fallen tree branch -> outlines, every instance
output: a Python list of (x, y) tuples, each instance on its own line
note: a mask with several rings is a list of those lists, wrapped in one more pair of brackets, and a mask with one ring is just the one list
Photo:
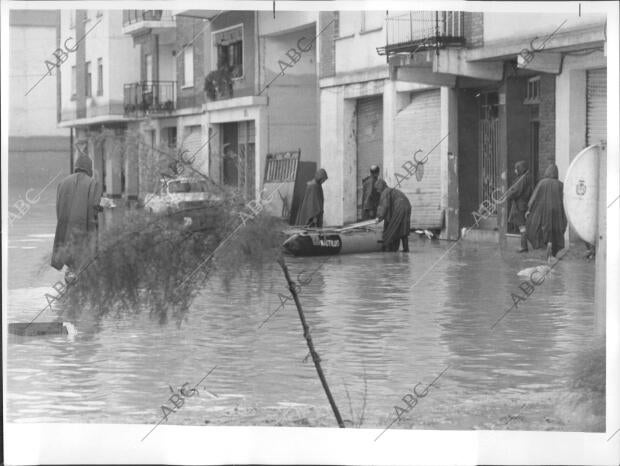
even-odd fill
[(291, 278), (287, 267), (284, 258), (280, 257), (278, 262), (282, 269), (288, 284), (289, 289), (295, 302), (301, 322), (305, 338), (317, 372), (337, 422), (340, 428), (344, 428), (345, 426), (330, 390), (320, 364), (320, 358), (314, 347), (310, 331), (305, 318), (297, 292), (295, 283)]

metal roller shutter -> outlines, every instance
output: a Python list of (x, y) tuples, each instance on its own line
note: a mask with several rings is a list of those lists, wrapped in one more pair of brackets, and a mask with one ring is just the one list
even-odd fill
[(587, 70), (587, 85), (586, 83), (587, 94), (586, 138), (587, 146), (598, 144), (601, 140), (606, 141), (607, 137), (606, 126), (606, 117), (607, 75), (606, 68)]
[[(435, 148), (424, 165), (422, 178), (419, 182), (415, 175), (411, 176), (401, 167), (407, 160), (414, 163), (413, 156), (418, 149), (424, 151), (416, 155), (417, 160), (421, 160), (441, 140), (440, 129), (441, 125), (440, 116), (440, 90), (435, 90), (412, 93), (411, 103), (397, 114), (395, 122), (395, 143), (394, 166), (395, 172), (408, 178), (397, 188), (408, 196), (412, 206), (411, 228), (441, 228), (442, 224), (441, 197), (441, 168), (439, 147)], [(397, 182), (393, 174), (391, 174), (392, 186)]]
[(376, 96), (374, 97), (358, 99), (357, 104), (357, 211), (358, 219), (361, 219), (362, 195), (362, 180), (369, 175), (369, 169), (373, 164), (380, 165), (383, 158), (383, 101), (382, 96)]
[(203, 155), (202, 140), (201, 125), (193, 125), (191, 126), (185, 126), (183, 132), (183, 139), (180, 147), (181, 151), (187, 151), (183, 158), (188, 161), (194, 159), (193, 167), (198, 169), (201, 167), (203, 160)]

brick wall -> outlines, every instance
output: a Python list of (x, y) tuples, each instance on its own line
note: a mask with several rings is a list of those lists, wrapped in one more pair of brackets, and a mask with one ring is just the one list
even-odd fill
[(550, 163), (555, 163), (555, 76), (546, 74), (542, 74), (540, 80), (540, 87), (541, 101), (539, 107), (540, 126), (539, 143), (539, 178), (543, 175), (545, 170)]
[[(339, 31), (339, 27), (338, 12), (319, 12), (319, 24), (317, 33), (322, 30), (319, 42), (320, 46), (320, 61), (319, 78), (329, 77), (335, 75), (335, 38), (338, 37)], [(323, 30), (331, 21), (333, 21), (324, 31)]]
[(464, 17), (464, 31), (467, 47), (479, 47), (483, 46), (483, 13), (479, 12), (465, 12)]

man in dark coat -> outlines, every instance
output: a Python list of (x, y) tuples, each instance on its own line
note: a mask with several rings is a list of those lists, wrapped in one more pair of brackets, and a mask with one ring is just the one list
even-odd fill
[(321, 228), (323, 224), (324, 201), (322, 185), (328, 178), (326, 171), (321, 168), (316, 173), (314, 179), (307, 183), (305, 195), (297, 217), (296, 224), (307, 227), (314, 227)]
[(380, 170), (378, 166), (374, 165), (370, 167), (370, 175), (363, 180), (362, 205), (362, 220), (366, 220), (375, 218), (379, 202), (379, 194), (375, 188), (375, 184), (378, 178)]
[(515, 182), (510, 188), (507, 193), (507, 198), (510, 203), (510, 208), (508, 222), (514, 224), (519, 230), (521, 237), (521, 244), (520, 253), (528, 251), (528, 244), (525, 224), (526, 224), (525, 214), (528, 209), (528, 203), (532, 191), (527, 162), (523, 161), (518, 161), (515, 165), (515, 171), (517, 178)]
[(527, 237), (535, 249), (547, 246), (547, 256), (548, 260), (564, 247), (564, 233), (567, 227), (567, 220), (563, 206), (563, 183), (558, 180), (558, 170), (556, 164), (551, 164), (545, 172), (544, 177), (537, 185), (529, 202), (526, 214), (526, 223)]
[(408, 241), (408, 236), (410, 231), (411, 205), (406, 195), (396, 188), (389, 188), (384, 180), (380, 179), (375, 183), (375, 188), (380, 194), (380, 198), (378, 210), (378, 221), (384, 220), (383, 237), (383, 251), (397, 251), (402, 240), (403, 252), (409, 252)]
[(101, 193), (98, 184), (92, 177), (92, 161), (86, 154), (82, 154), (76, 159), (74, 173), (68, 176), (59, 184), (57, 192), (57, 225), (55, 235), (51, 265), (59, 271), (66, 265), (70, 274), (88, 259), (88, 255), (94, 253), (94, 247), (96, 243), (97, 223)]

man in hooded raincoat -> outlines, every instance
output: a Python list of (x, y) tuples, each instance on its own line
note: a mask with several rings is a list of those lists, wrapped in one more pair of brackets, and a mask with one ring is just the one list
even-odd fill
[(323, 224), (324, 201), (322, 185), (328, 178), (326, 171), (321, 168), (316, 173), (314, 179), (307, 183), (305, 195), (300, 209), (297, 216), (296, 224), (307, 227), (314, 227), (321, 228)]
[(526, 223), (527, 237), (535, 249), (547, 246), (547, 259), (557, 254), (565, 246), (564, 236), (567, 226), (567, 220), (563, 206), (563, 183), (558, 180), (558, 167), (552, 163), (546, 170), (543, 178), (537, 185), (528, 204), (528, 212), (526, 212)]
[(532, 191), (527, 162), (523, 161), (518, 161), (515, 165), (515, 171), (517, 178), (515, 182), (510, 188), (507, 193), (507, 198), (510, 202), (510, 208), (508, 222), (513, 224), (518, 227), (521, 237), (521, 249), (517, 252), (527, 252), (528, 248), (525, 213), (528, 209), (528, 203)]
[(379, 202), (379, 194), (375, 188), (375, 184), (378, 179), (380, 169), (376, 164), (370, 167), (370, 175), (363, 179), (362, 189), (362, 220), (366, 220), (375, 218)]
[(57, 225), (55, 235), (51, 265), (58, 270), (62, 270), (63, 266), (67, 266), (68, 272), (72, 272), (88, 259), (88, 255), (94, 253), (97, 231), (97, 218), (101, 195), (99, 185), (92, 176), (92, 160), (83, 152), (77, 159), (75, 163), (74, 173), (66, 177), (58, 186), (56, 207), (57, 213)]
[(408, 236), (410, 231), (411, 205), (406, 195), (396, 188), (389, 188), (383, 179), (379, 179), (375, 184), (375, 188), (380, 194), (379, 206), (377, 212), (378, 216), (377, 221), (384, 220), (383, 237), (383, 251), (397, 251), (402, 240), (403, 252), (409, 252), (408, 243)]

